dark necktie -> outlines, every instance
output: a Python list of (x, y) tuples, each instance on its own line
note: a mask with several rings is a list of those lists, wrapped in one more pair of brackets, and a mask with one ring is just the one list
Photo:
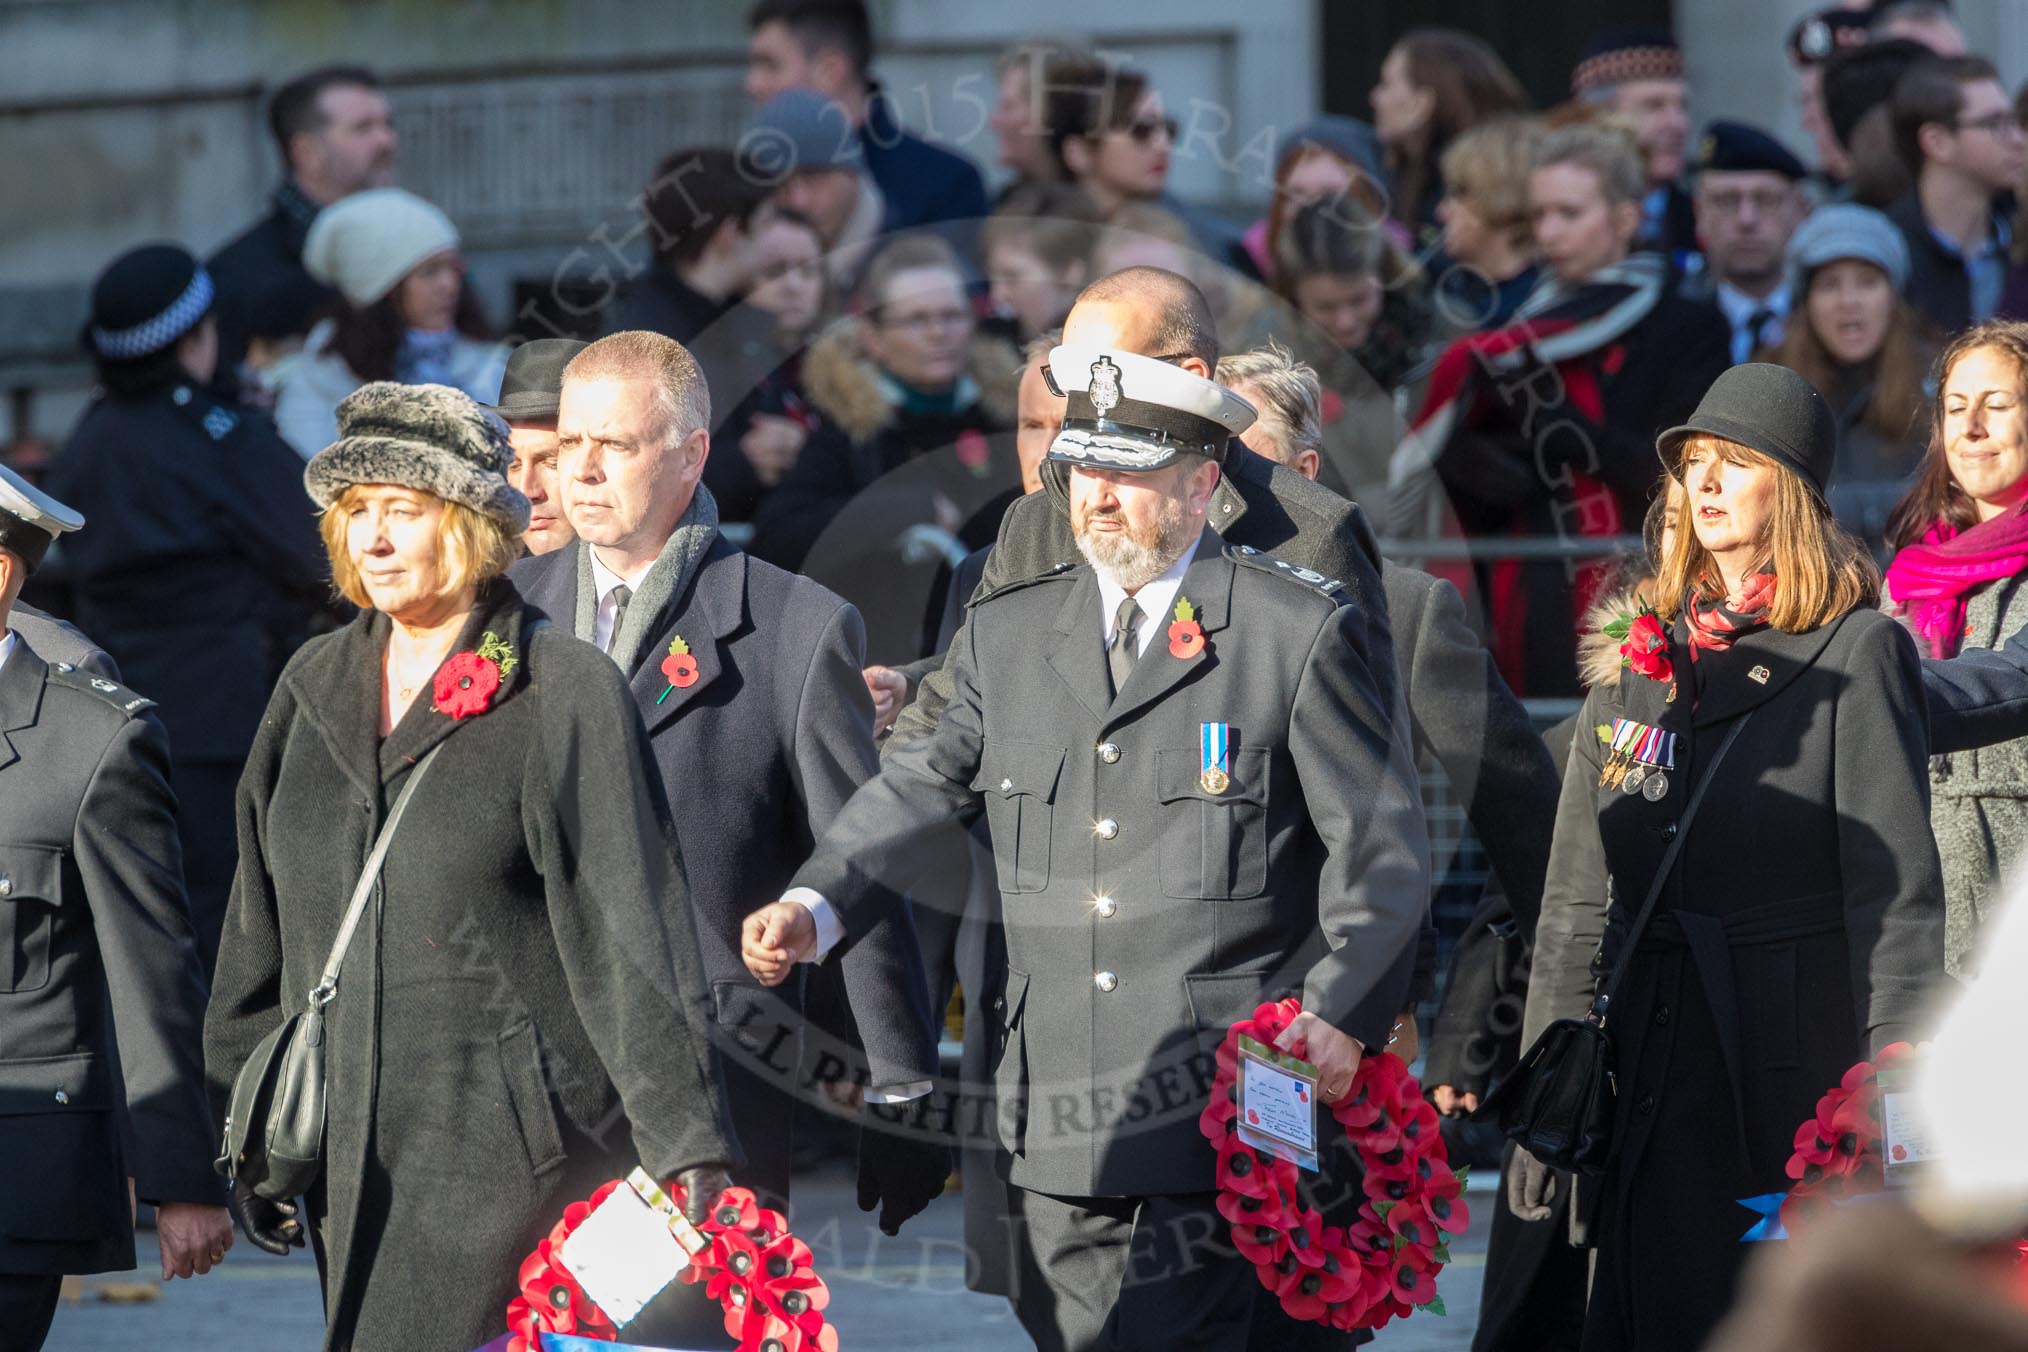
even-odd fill
[(616, 644), (632, 593), (630, 588), (623, 583), (614, 587), (610, 594), (614, 601), (614, 611), (605, 649), (609, 654)]
[(1123, 687), (1137, 660), (1139, 648), (1137, 636), (1143, 613), (1136, 600), (1132, 596), (1123, 598), (1117, 612), (1113, 642), (1108, 649), (1108, 662), (1115, 697)]
[(1762, 346), (1764, 331), (1775, 317), (1774, 312), (1770, 309), (1764, 307), (1754, 310), (1748, 317), (1746, 323), (1747, 347), (1745, 360), (1752, 360), (1754, 352)]

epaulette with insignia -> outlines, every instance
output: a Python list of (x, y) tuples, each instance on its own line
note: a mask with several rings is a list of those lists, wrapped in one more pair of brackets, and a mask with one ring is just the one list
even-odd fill
[(117, 683), (78, 669), (67, 663), (59, 663), (50, 665), (48, 680), (53, 684), (88, 692), (123, 712), (129, 718), (136, 717), (148, 710), (156, 707), (156, 702)]
[(1227, 545), (1225, 556), (1237, 563), (1305, 584), (1338, 600), (1350, 599), (1343, 582), (1311, 569), (1291, 564), (1250, 546)]
[(1076, 567), (1075, 563), (1067, 561), (1057, 564), (1040, 574), (1006, 583), (968, 602), (968, 608), (982, 605), (989, 601), (1038, 584), (1064, 577)]

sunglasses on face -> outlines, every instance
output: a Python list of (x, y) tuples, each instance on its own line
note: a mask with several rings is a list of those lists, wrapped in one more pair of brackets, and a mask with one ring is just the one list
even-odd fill
[(1179, 133), (1179, 123), (1172, 115), (1159, 118), (1140, 119), (1121, 129), (1136, 145), (1147, 145), (1159, 136), (1173, 143)]

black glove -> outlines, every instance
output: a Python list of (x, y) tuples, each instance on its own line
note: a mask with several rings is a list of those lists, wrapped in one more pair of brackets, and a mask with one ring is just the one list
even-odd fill
[(1560, 1182), (1557, 1172), (1534, 1157), (1527, 1150), (1516, 1146), (1506, 1168), (1506, 1196), (1509, 1209), (1520, 1220), (1530, 1222), (1542, 1221), (1550, 1218)]
[(952, 1168), (951, 1148), (918, 1125), (908, 1125), (907, 1117), (918, 1104), (868, 1105), (859, 1140), (857, 1193), (860, 1210), (869, 1212), (880, 1206), (879, 1227), (885, 1235), (896, 1236), (902, 1224), (922, 1211), (945, 1190)]
[(304, 1227), (298, 1217), (299, 1205), (296, 1201), (274, 1202), (258, 1197), (243, 1183), (234, 1183), (229, 1206), (241, 1229), (250, 1241), (264, 1251), (277, 1256), (285, 1256), (292, 1247), (303, 1247), (305, 1243)]
[(713, 1206), (722, 1193), (733, 1184), (725, 1169), (717, 1164), (693, 1166), (680, 1171), (675, 1180), (685, 1191), (683, 1214), (692, 1225), (701, 1226), (710, 1218)]

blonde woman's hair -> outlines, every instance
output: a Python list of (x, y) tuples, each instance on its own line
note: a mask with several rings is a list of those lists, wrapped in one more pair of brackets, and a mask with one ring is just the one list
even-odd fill
[(1467, 202), (1491, 230), (1515, 246), (1527, 247), (1533, 238), (1528, 197), (1528, 176), (1535, 146), (1542, 136), (1541, 124), (1533, 118), (1508, 116), (1490, 120), (1462, 134), (1443, 152), (1440, 165), (1447, 192)]
[(1565, 164), (1590, 169), (1598, 178), (1607, 203), (1641, 202), (1649, 188), (1645, 161), (1632, 125), (1616, 117), (1600, 114), (1560, 122), (1549, 120), (1542, 135), (1535, 141), (1530, 162), (1531, 171)]
[[(502, 575), (521, 556), (522, 540), (509, 524), (457, 502), (437, 498), (443, 509), (437, 523), (437, 541), (444, 577), (436, 598), (446, 598)], [(320, 517), (320, 531), (331, 569), (334, 590), (362, 610), (374, 608), (350, 554), (348, 538), (348, 514), (367, 485), (354, 484), (342, 490)], [(418, 489), (408, 489), (427, 499), (435, 496)]]
[[(1684, 443), (1672, 473), (1680, 477), (1686, 459), (1703, 449), (1730, 463), (1771, 469), (1775, 475), (1775, 505), (1764, 555), (1757, 568), (1771, 568), (1779, 579), (1768, 614), (1769, 626), (1787, 633), (1805, 633), (1857, 607), (1877, 608), (1882, 584), (1879, 568), (1863, 544), (1835, 523), (1825, 502), (1800, 475), (1760, 452), (1713, 436), (1695, 436)], [(1662, 560), (1654, 605), (1664, 620), (1672, 621), (1696, 598), (1715, 600), (1725, 595), (1717, 564), (1698, 538), (1692, 521), (1686, 519), (1674, 535), (1673, 546)], [(1686, 493), (1685, 513), (1695, 510), (1694, 493)]]

